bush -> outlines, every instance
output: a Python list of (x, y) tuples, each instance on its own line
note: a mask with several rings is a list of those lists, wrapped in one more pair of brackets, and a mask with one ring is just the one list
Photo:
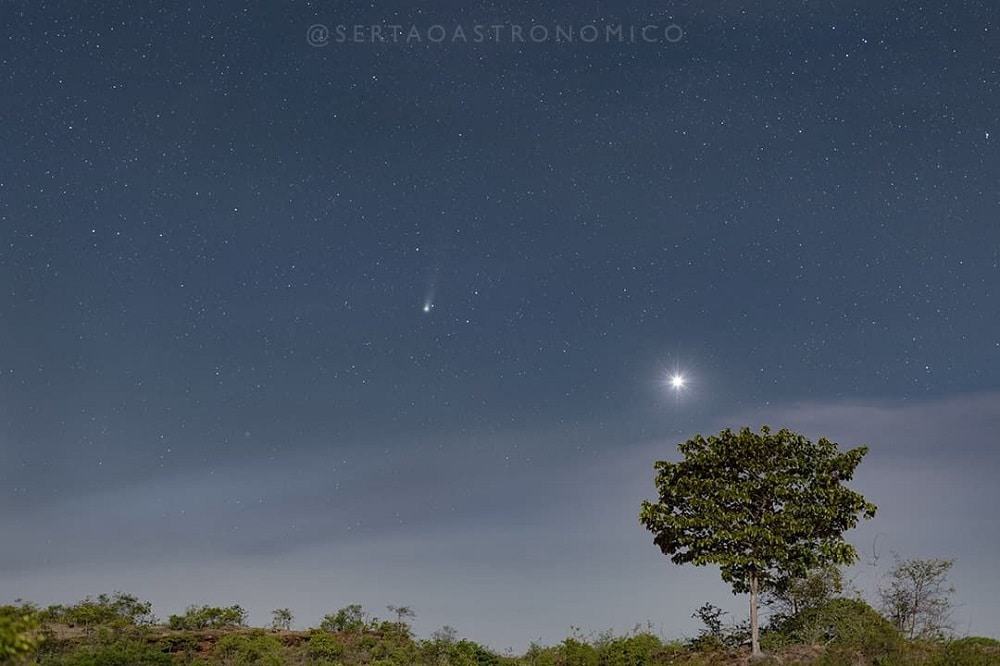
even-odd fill
[(86, 645), (80, 647), (66, 654), (50, 659), (44, 660), (44, 664), (56, 666), (170, 666), (173, 662), (171, 656), (156, 648), (139, 641), (131, 640), (116, 640), (111, 642)]
[(1000, 663), (1000, 641), (991, 638), (981, 637), (968, 637), (955, 640), (946, 643), (941, 653), (934, 661), (934, 666), (990, 666)]
[(447, 666), (498, 666), (500, 662), (500, 657), (486, 648), (472, 641), (466, 640), (459, 640), (454, 637), (444, 637), (438, 636), (431, 640), (421, 642), (420, 649), (422, 659), (417, 663)]
[(47, 620), (63, 623), (72, 626), (79, 626), (88, 630), (97, 626), (116, 625), (120, 627), (149, 626), (155, 622), (151, 602), (139, 600), (136, 596), (116, 591), (113, 595), (101, 594), (95, 598), (87, 597), (73, 606), (51, 606), (45, 613)]
[(183, 615), (170, 615), (168, 623), (169, 628), (177, 630), (193, 630), (210, 628), (214, 629), (245, 626), (247, 613), (239, 604), (228, 607), (189, 606)]
[[(401, 626), (394, 622), (386, 621), (373, 628), (372, 633), (364, 634), (359, 642), (361, 647), (373, 664), (381, 666), (409, 666), (419, 663), (419, 658), (417, 646), (412, 639), (406, 625)], [(358, 663), (368, 663), (361, 659)]]
[(710, 603), (705, 603), (694, 612), (691, 617), (702, 621), (703, 627), (698, 636), (690, 641), (690, 646), (696, 650), (707, 651), (739, 647), (750, 639), (750, 627), (747, 621), (736, 623), (726, 623), (723, 618), (729, 613)]
[(0, 606), (0, 663), (11, 662), (34, 651), (38, 646), (41, 640), (39, 632), (40, 624), (38, 614), (34, 607), (28, 605), (14, 606)]
[(653, 663), (653, 656), (663, 650), (664, 645), (657, 637), (649, 633), (636, 633), (628, 636), (613, 637), (609, 634), (600, 638), (597, 644), (601, 666), (642, 666)]
[(996, 649), (1000, 649), (1000, 640), (988, 637), (972, 636), (953, 640), (948, 643), (949, 646), (955, 646), (963, 648), (970, 647), (977, 649), (986, 649), (991, 650)]
[(865, 655), (874, 659), (880, 659), (899, 653), (903, 644), (901, 636), (887, 620), (867, 604), (859, 600), (841, 598), (807, 609), (796, 615), (786, 619), (773, 629), (765, 632), (764, 643), (768, 649), (791, 644), (826, 645), (839, 648), (848, 648), (862, 651)]
[(249, 635), (242, 635), (230, 634), (222, 637), (215, 646), (213, 653), (227, 666), (261, 665), (268, 666), (281, 666), (286, 663), (283, 646), (275, 637), (259, 633)]
[(472, 660), (471, 663), (477, 666), (499, 666), (501, 663), (501, 658), (491, 650), (474, 642), (467, 640), (462, 640), (457, 643), (456, 649), (460, 654), (469, 656)]
[(183, 654), (190, 657), (198, 651), (200, 644), (199, 638), (195, 634), (183, 633), (177, 634), (169, 634), (164, 636), (159, 639), (158, 644), (162, 651), (174, 654)]
[(329, 614), (324, 617), (320, 624), (320, 628), (326, 631), (335, 632), (360, 632), (367, 626), (367, 618), (360, 604), (352, 604), (338, 610), (335, 614)]
[(567, 666), (598, 666), (599, 662), (599, 655), (596, 648), (580, 638), (575, 637), (565, 639), (559, 648), (562, 653), (562, 659), (561, 663)]
[(309, 662), (314, 664), (335, 662), (344, 652), (344, 645), (331, 634), (321, 630), (316, 630), (311, 632), (306, 647), (306, 653), (309, 658)]

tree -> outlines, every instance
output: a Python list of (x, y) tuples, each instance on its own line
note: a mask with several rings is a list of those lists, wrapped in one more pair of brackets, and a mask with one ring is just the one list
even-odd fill
[(902, 560), (897, 557), (895, 565), (889, 574), (889, 583), (879, 589), (882, 610), (899, 631), (910, 638), (940, 639), (950, 631), (951, 598), (954, 588), (948, 583), (947, 576), (955, 560), (937, 559), (914, 559)]
[(794, 617), (804, 611), (824, 604), (842, 593), (843, 589), (843, 577), (838, 565), (827, 565), (809, 571), (804, 577), (793, 577), (777, 582), (770, 591), (764, 603), (770, 607), (777, 619)]
[(449, 625), (444, 625), (441, 629), (434, 631), (430, 640), (447, 645), (452, 645), (458, 641), (458, 631), (453, 627)]
[(707, 438), (698, 435), (678, 446), (683, 458), (680, 462), (659, 461), (655, 463), (658, 502), (643, 501), (639, 520), (654, 536), (654, 542), (675, 564), (716, 565), (735, 593), (750, 593), (749, 613), (753, 656), (760, 656), (758, 610), (760, 593), (779, 588), (785, 580), (805, 576), (810, 569), (831, 564), (849, 564), (857, 558), (857, 551), (843, 539), (843, 533), (857, 524), (861, 516), (872, 518), (877, 508), (858, 493), (845, 486), (868, 450), (864, 446), (841, 452), (837, 444), (821, 437), (816, 443), (785, 428), (773, 433), (766, 425), (758, 433), (746, 427), (737, 432), (727, 429)]
[(319, 627), (325, 631), (334, 632), (361, 632), (364, 628), (367, 622), (367, 616), (360, 604), (352, 604), (338, 610), (335, 614), (327, 614), (323, 619)]
[(692, 645), (702, 648), (707, 647), (738, 647), (744, 643), (749, 633), (749, 629), (746, 622), (738, 624), (729, 624), (724, 621), (724, 617), (729, 614), (722, 609), (710, 603), (705, 603), (692, 614), (692, 618), (700, 620), (703, 625), (698, 637), (691, 641)]
[(396, 615), (397, 620), (396, 624), (401, 629), (404, 625), (404, 618), (409, 618), (411, 619), (415, 617), (415, 613), (410, 606), (402, 606), (388, 605), (386, 610)]
[(148, 626), (154, 624), (156, 620), (152, 610), (151, 602), (141, 600), (136, 596), (121, 592), (114, 592), (112, 595), (100, 594), (95, 598), (87, 597), (76, 604), (66, 607), (51, 607), (48, 612), (49, 616), (72, 626), (81, 626), (88, 635), (94, 627), (105, 625), (119, 627)]
[(289, 608), (280, 608), (272, 611), (272, 628), (276, 631), (290, 631), (293, 619), (293, 615)]
[(209, 628), (213, 629), (246, 626), (247, 612), (239, 605), (235, 605), (228, 607), (217, 607), (192, 605), (187, 608), (183, 615), (170, 615), (168, 621), (168, 626), (175, 630), (196, 630)]

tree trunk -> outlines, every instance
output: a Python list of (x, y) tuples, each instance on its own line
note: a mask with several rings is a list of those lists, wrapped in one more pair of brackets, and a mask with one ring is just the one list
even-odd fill
[(759, 587), (758, 579), (756, 574), (752, 574), (750, 578), (750, 607), (749, 612), (750, 616), (751, 632), (752, 658), (758, 658), (764, 656), (760, 648), (759, 635), (758, 604)]

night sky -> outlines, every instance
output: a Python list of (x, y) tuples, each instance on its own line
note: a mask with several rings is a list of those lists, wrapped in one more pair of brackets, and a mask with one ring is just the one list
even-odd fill
[[(994, 2), (489, 2), (84, 3), (7, 0), (0, 5), (0, 544), (2, 596), (54, 603), (121, 588), (153, 601), (161, 617), (190, 603), (242, 603), (261, 624), (273, 607), (291, 606), (301, 627), (353, 601), (383, 615), (388, 602), (414, 606), (418, 634), (448, 624), (499, 649), (561, 639), (572, 625), (589, 631), (650, 621), (669, 637), (693, 632), (692, 611), (707, 600), (744, 611), (714, 570), (671, 566), (637, 522), (639, 501), (654, 495), (652, 464), (693, 433), (766, 422), (873, 448), (853, 485), (881, 507), (878, 517), (849, 535), (865, 556), (853, 584), (869, 591), (895, 551), (905, 557), (954, 557), (960, 632), (1000, 634), (1000, 518), (1000, 151), (1000, 7)], [(650, 26), (680, 39), (635, 42), (510, 39), (509, 26)], [(336, 26), (416, 26), (420, 41), (337, 40)], [(494, 40), (472, 42), (476, 25), (507, 25)], [(427, 39), (437, 24), (450, 35), (442, 44)], [(666, 380), (677, 371), (688, 380), (678, 392)]]

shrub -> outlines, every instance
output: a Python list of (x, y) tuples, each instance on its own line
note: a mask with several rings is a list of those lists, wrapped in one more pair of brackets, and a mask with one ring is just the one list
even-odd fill
[(737, 648), (749, 640), (750, 636), (750, 628), (748, 622), (734, 623), (727, 623), (722, 620), (728, 613), (722, 609), (710, 603), (705, 603), (695, 611), (692, 617), (701, 621), (703, 626), (698, 636), (690, 641), (691, 647), (700, 650), (716, 650), (724, 648)]
[(477, 643), (466, 640), (461, 640), (457, 645), (457, 649), (464, 654), (470, 655), (473, 659), (472, 663), (478, 666), (499, 666), (502, 662), (501, 657), (491, 650)]
[(173, 662), (171, 656), (156, 648), (135, 640), (121, 639), (105, 643), (84, 645), (68, 653), (46, 661), (43, 663), (61, 666), (170, 666)]
[(804, 576), (782, 578), (775, 589), (769, 591), (765, 598), (765, 602), (772, 610), (772, 617), (785, 618), (796, 615), (811, 607), (819, 606), (839, 597), (843, 589), (843, 576), (839, 568), (833, 564), (809, 570)]
[(315, 630), (310, 633), (305, 650), (306, 654), (309, 658), (309, 663), (326, 663), (333, 662), (343, 655), (344, 651), (344, 646), (338, 639), (327, 632), (320, 630)]
[(954, 640), (949, 642), (949, 646), (970, 647), (978, 649), (993, 649), (1000, 650), (1000, 640), (988, 637), (971, 636)]
[[(367, 643), (367, 651), (374, 663), (384, 666), (409, 666), (418, 663), (419, 657), (417, 647), (409, 635), (408, 631), (396, 629), (395, 631), (382, 631), (372, 635), (373, 640)], [(386, 622), (382, 624), (389, 627), (398, 627), (394, 622)]]
[(367, 618), (360, 604), (352, 604), (338, 610), (335, 614), (329, 614), (324, 617), (320, 624), (320, 628), (326, 631), (337, 632), (359, 632), (363, 630), (367, 623)]
[(168, 623), (169, 628), (177, 630), (193, 630), (211, 628), (212, 629), (245, 626), (247, 613), (240, 605), (234, 605), (229, 607), (189, 606), (183, 615), (170, 615)]
[(420, 648), (423, 659), (418, 663), (452, 666), (498, 666), (500, 662), (500, 657), (486, 648), (472, 641), (457, 638), (457, 633), (447, 626), (444, 630), (436, 632), (431, 640), (422, 642)]
[(655, 636), (649, 633), (636, 633), (632, 635), (615, 637), (609, 634), (602, 637), (597, 643), (597, 647), (601, 666), (641, 666), (652, 663), (653, 655), (661, 651), (664, 647), (662, 642)]
[(170, 634), (162, 637), (158, 643), (162, 651), (174, 654), (179, 654), (192, 655), (198, 651), (200, 642), (195, 634)]
[(39, 632), (40, 623), (38, 614), (34, 607), (27, 605), (15, 606), (0, 606), (0, 663), (11, 662), (34, 651), (38, 646), (41, 640)]
[(562, 663), (566, 666), (598, 666), (599, 662), (599, 655), (597, 649), (588, 643), (578, 638), (566, 638), (561, 645), (562, 658), (563, 657)]
[(128, 626), (151, 626), (155, 621), (151, 602), (139, 600), (136, 596), (120, 592), (116, 592), (110, 595), (100, 594), (95, 598), (87, 597), (73, 606), (51, 606), (45, 613), (46, 619), (74, 626), (79, 626), (89, 630), (94, 627), (107, 625)]
[(819, 644), (859, 650), (869, 657), (879, 660), (898, 653), (902, 646), (902, 638), (890, 623), (867, 604), (859, 600), (841, 598), (807, 609), (792, 617), (785, 619), (781, 624), (764, 635), (770, 648), (791, 644)]
[(969, 637), (950, 641), (946, 644), (941, 653), (934, 661), (934, 666), (990, 666), (1000, 663), (1000, 641), (991, 638), (981, 637)]
[(227, 666), (261, 665), (268, 666), (282, 666), (286, 661), (283, 654), (284, 650), (281, 642), (274, 637), (259, 633), (248, 635), (230, 634), (222, 637), (215, 646), (213, 653)]

